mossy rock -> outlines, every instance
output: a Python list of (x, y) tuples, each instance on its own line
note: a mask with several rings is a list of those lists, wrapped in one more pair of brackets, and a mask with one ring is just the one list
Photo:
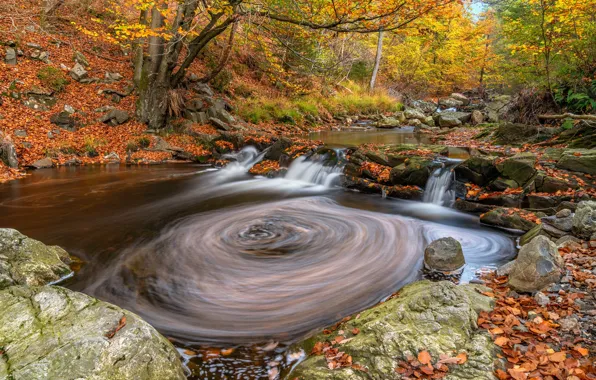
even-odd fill
[(596, 174), (596, 149), (571, 149), (565, 151), (556, 165), (558, 168), (594, 175)]
[(39, 379), (82, 379), (105, 380), (129, 379), (144, 380), (185, 379), (184, 372), (177, 352), (170, 342), (135, 314), (80, 293), (56, 286), (34, 287), (14, 286), (0, 291), (0, 307), (3, 311), (0, 315), (0, 379), (22, 380)]
[(67, 264), (71, 262), (69, 255), (64, 249), (56, 246), (48, 246), (36, 240), (29, 238), (18, 231), (13, 229), (0, 229), (0, 289), (10, 286), (17, 285), (24, 285), (35, 286), (44, 285), (55, 282), (72, 273), (71, 270)]
[(431, 159), (423, 157), (410, 157), (403, 163), (395, 167), (391, 170), (390, 177), (391, 183), (395, 185), (399, 185), (424, 187), (433, 171), (437, 168), (441, 166), (441, 164)]
[(528, 182), (536, 173), (535, 167), (537, 160), (535, 155), (531, 153), (521, 153), (506, 159), (497, 165), (497, 168), (501, 174), (505, 177), (513, 180), (522, 186)]
[[(330, 370), (323, 355), (311, 356), (297, 366), (286, 378), (307, 380), (342, 379), (395, 379), (399, 378), (395, 371), (398, 362), (425, 349), (437, 360), (440, 354), (456, 354), (465, 350), (469, 359), (465, 364), (452, 367), (447, 378), (452, 379), (493, 379), (493, 356), (494, 346), (489, 336), (477, 329), (476, 323), (479, 312), (492, 310), (494, 300), (479, 293), (488, 289), (478, 285), (465, 285), (457, 286), (450, 282), (440, 282), (420, 281), (404, 287), (397, 297), (352, 317), (330, 335), (319, 334), (295, 346), (290, 350), (310, 353), (317, 342), (332, 341), (342, 330), (348, 341), (338, 346), (339, 350), (351, 355), (353, 362), (365, 367), (367, 372), (359, 371), (349, 368)], [(353, 334), (354, 329), (359, 329), (358, 335)]]

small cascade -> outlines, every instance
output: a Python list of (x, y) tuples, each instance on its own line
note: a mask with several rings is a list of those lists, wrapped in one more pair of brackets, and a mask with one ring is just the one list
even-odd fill
[(343, 155), (343, 150), (335, 150), (336, 160), (332, 160), (328, 155), (315, 155), (310, 157), (302, 156), (294, 160), (289, 167), (284, 179), (292, 181), (296, 181), (309, 183), (326, 187), (331, 187), (339, 184), (339, 180), (343, 170), (343, 166), (341, 163)]
[(454, 178), (454, 174), (452, 170), (456, 162), (452, 162), (448, 163), (445, 163), (442, 167), (437, 169), (430, 177), (427, 183), (423, 199), (424, 203), (430, 203), (442, 206), (449, 207), (455, 200), (455, 192), (451, 187)]
[(223, 155), (224, 159), (233, 160), (221, 170), (217, 173), (220, 177), (227, 178), (245, 174), (256, 164), (262, 161), (267, 151), (259, 152), (254, 146), (248, 146), (237, 152)]

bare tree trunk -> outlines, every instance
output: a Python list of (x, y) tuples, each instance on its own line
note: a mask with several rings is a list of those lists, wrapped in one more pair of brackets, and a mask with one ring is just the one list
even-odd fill
[(369, 89), (370, 92), (374, 91), (379, 70), (382, 56), (383, 40), (384, 32), (382, 28), (379, 31), (378, 39), (377, 48), (374, 67), (370, 82)]

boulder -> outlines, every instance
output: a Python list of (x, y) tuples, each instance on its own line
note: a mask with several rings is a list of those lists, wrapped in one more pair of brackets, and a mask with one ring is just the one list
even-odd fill
[(5, 135), (0, 131), (0, 162), (2, 162), (7, 166), (11, 168), (18, 168), (18, 159), (15, 146), (12, 140), (9, 136)]
[(185, 109), (193, 112), (197, 112), (206, 111), (206, 105), (202, 98), (195, 98), (188, 100), (185, 104)]
[(415, 127), (418, 127), (422, 125), (422, 122), (418, 119), (408, 119), (406, 122), (407, 125)]
[(474, 156), (463, 162), (455, 168), (455, 178), (460, 181), (467, 183), (469, 182), (483, 187), (498, 177), (499, 173), (496, 167), (496, 158), (489, 156)]
[(113, 109), (109, 111), (104, 115), (100, 118), (100, 122), (102, 122), (110, 125), (115, 126), (122, 124), (128, 121), (130, 117), (128, 112), (121, 110), (117, 109)]
[(441, 166), (441, 164), (428, 158), (415, 156), (406, 159), (404, 163), (394, 167), (391, 171), (390, 176), (391, 183), (395, 185), (411, 185), (420, 187), (424, 187), (433, 171), (437, 168)]
[(470, 104), (470, 99), (464, 95), (460, 93), (452, 93), (449, 98), (462, 102), (463, 105), (466, 106)]
[(497, 165), (497, 168), (502, 175), (517, 182), (520, 187), (526, 184), (536, 173), (535, 167), (537, 160), (535, 155), (531, 153), (521, 153), (506, 159)]
[(69, 73), (72, 78), (77, 81), (80, 81), (87, 78), (88, 77), (88, 73), (86, 69), (80, 63), (76, 63)]
[(40, 169), (49, 168), (53, 167), (53, 163), (51, 159), (47, 157), (36, 161), (29, 165), (28, 166), (35, 169)]
[(564, 266), (564, 262), (558, 251), (556, 244), (544, 236), (538, 236), (521, 248), (517, 258), (509, 276), (509, 284), (514, 290), (522, 292), (534, 292), (539, 291), (560, 280)]
[(281, 137), (270, 147), (265, 155), (265, 159), (279, 161), (281, 157), (285, 154), (285, 151), (293, 145), (292, 140), (286, 137)]
[(511, 229), (525, 231), (529, 231), (534, 228), (537, 224), (524, 218), (517, 212), (511, 209), (503, 208), (498, 208), (481, 215), (480, 222), (490, 225)]
[(579, 187), (577, 182), (573, 178), (569, 178), (563, 179), (547, 175), (545, 172), (539, 171), (534, 181), (537, 192), (542, 193), (557, 193), (558, 191), (565, 192), (570, 188), (575, 189)]
[(177, 379), (182, 380), (186, 378), (177, 352), (170, 342), (138, 316), (116, 306), (64, 288), (54, 286), (34, 287), (15, 286), (0, 291), (0, 307), (3, 311), (0, 315), (0, 345), (3, 351), (3, 359), (0, 363), (0, 378), (8, 378), (16, 380), (35, 379), (93, 379), (97, 380), (128, 379), (150, 380)]
[(230, 125), (219, 119), (214, 117), (210, 117), (209, 120), (210, 122), (216, 129), (225, 131), (229, 131), (233, 129)]
[(378, 128), (395, 128), (400, 127), (402, 123), (398, 118), (394, 117), (388, 117), (382, 116), (381, 119), (376, 122), (375, 125)]
[(494, 123), (505, 120), (508, 114), (512, 101), (512, 97), (509, 95), (496, 95), (490, 97), (489, 102), (487, 102), (486, 106), (488, 110), (488, 121)]
[(36, 60), (43, 61), (41, 62), (49, 63), (49, 54), (48, 52), (37, 49), (38, 50), (34, 50), (30, 55), (30, 58)]
[[(389, 379), (398, 378), (395, 372), (399, 362), (422, 351), (429, 351), (435, 364), (441, 354), (455, 354), (465, 351), (468, 356), (467, 363), (450, 367), (449, 375), (451, 379), (463, 379), (490, 380), (494, 378), (493, 358), (495, 347), (487, 333), (477, 329), (476, 322), (480, 312), (492, 310), (494, 300), (479, 293), (489, 290), (483, 286), (470, 284), (458, 286), (446, 281), (440, 282), (420, 281), (407, 286), (400, 291), (398, 296), (354, 316), (339, 326), (332, 335), (319, 334), (291, 348), (290, 351), (300, 351), (311, 353), (314, 346), (319, 342), (332, 341), (342, 334), (347, 338), (343, 343), (333, 346), (351, 356), (352, 362), (364, 367), (365, 371), (359, 371), (351, 368), (329, 369), (324, 355), (312, 355), (297, 365), (287, 378), (328, 380)], [(359, 331), (356, 336), (352, 331)]]
[(596, 175), (596, 149), (576, 149), (574, 150), (566, 150), (556, 165), (559, 168), (576, 172), (587, 173), (587, 174)]
[(17, 65), (17, 53), (15, 49), (11, 47), (7, 47), (5, 50), (5, 55), (4, 62), (8, 65)]
[(495, 133), (496, 142), (500, 144), (522, 144), (530, 141), (538, 135), (538, 128), (535, 126), (522, 124), (506, 123), (500, 123)]
[(104, 76), (106, 81), (112, 83), (117, 82), (123, 79), (123, 77), (120, 73), (116, 72), (106, 72)]
[(439, 100), (439, 105), (445, 108), (457, 108), (463, 106), (464, 104), (463, 102), (452, 98), (444, 98)]
[(541, 220), (543, 224), (551, 226), (561, 231), (566, 232), (571, 232), (573, 227), (573, 217), (570, 212), (570, 210), (562, 210), (565, 211), (569, 211), (569, 215), (565, 217), (560, 217), (556, 215), (542, 218)]
[(0, 228), (0, 289), (15, 285), (22, 285), (35, 286), (44, 285), (55, 282), (73, 273), (68, 265), (71, 261), (67, 252), (58, 246), (48, 246), (36, 240), (30, 238), (13, 229)]
[(453, 272), (462, 269), (465, 264), (465, 260), (460, 242), (453, 238), (448, 237), (433, 241), (425, 250), (424, 257), (424, 263), (427, 268), (435, 271), (446, 272)]
[(471, 118), (471, 114), (464, 112), (453, 112), (447, 111), (449, 112), (444, 112), (437, 114), (436, 121), (441, 128), (452, 127), (458, 126), (469, 122)]
[(484, 116), (482, 112), (478, 110), (474, 110), (471, 115), (470, 123), (473, 125), (478, 125), (484, 122)]
[(208, 97), (213, 97), (214, 93), (212, 89), (210, 88), (208, 84), (204, 83), (197, 83), (197, 84), (193, 86), (192, 90), (197, 93)]
[(404, 111), (404, 115), (406, 119), (416, 119), (422, 122), (424, 122), (426, 118), (426, 117), (423, 112), (417, 109), (409, 108)]
[(573, 217), (572, 226), (573, 232), (576, 236), (586, 240), (590, 239), (596, 231), (596, 201), (583, 201), (578, 204)]
[(58, 126), (63, 129), (70, 131), (75, 131), (77, 128), (77, 122), (75, 118), (71, 116), (71, 114), (66, 111), (64, 111), (54, 114), (50, 118), (50, 122)]

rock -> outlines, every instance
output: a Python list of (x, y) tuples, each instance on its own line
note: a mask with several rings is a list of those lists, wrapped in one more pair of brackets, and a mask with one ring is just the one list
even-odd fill
[(577, 247), (581, 247), (581, 245), (582, 241), (570, 235), (565, 235), (557, 240), (555, 243), (556, 244), (558, 248), (563, 248), (570, 247), (568, 248)]
[(120, 125), (128, 121), (130, 117), (128, 112), (121, 110), (117, 109), (113, 109), (109, 111), (104, 115), (100, 118), (100, 122), (102, 122), (114, 126)]
[(77, 131), (77, 121), (71, 115), (71, 114), (65, 111), (63, 111), (58, 113), (54, 114), (50, 117), (50, 122), (58, 126), (63, 129), (70, 131)]
[(495, 96), (491, 96), (489, 100), (486, 104), (488, 111), (488, 120), (493, 123), (505, 120), (509, 112), (510, 106), (512, 102), (512, 97), (509, 95), (497, 95)]
[(532, 292), (539, 291), (560, 280), (564, 266), (563, 260), (559, 253), (556, 245), (546, 237), (542, 236), (537, 236), (532, 241), (521, 248), (509, 277), (509, 284), (514, 290), (524, 292)]
[(0, 344), (4, 352), (3, 361), (0, 367), (0, 378), (21, 379), (93, 379), (100, 380), (123, 379), (155, 380), (170, 379), (185, 379), (179, 356), (172, 344), (138, 316), (116, 306), (64, 288), (51, 286), (28, 288), (20, 285), (0, 291), (0, 307), (4, 311), (0, 316)]
[(115, 162), (120, 162), (120, 158), (118, 154), (114, 152), (112, 152), (105, 156), (104, 155), (104, 160)]
[(460, 93), (452, 93), (449, 98), (462, 102), (464, 106), (466, 106), (470, 104), (471, 100), (464, 95)]
[(68, 113), (69, 114), (74, 114), (75, 112), (75, 111), (74, 107), (71, 106), (67, 104), (67, 105), (64, 106), (64, 111)]
[(457, 108), (463, 106), (464, 104), (463, 102), (452, 98), (444, 98), (439, 100), (439, 105), (445, 108)]
[(411, 108), (409, 108), (404, 111), (404, 115), (406, 119), (416, 119), (420, 121), (420, 122), (424, 122), (426, 118), (426, 117), (423, 112), (419, 110)]
[(291, 147), (293, 143), (291, 139), (284, 137), (280, 137), (269, 149), (265, 155), (265, 159), (279, 161), (282, 155), (284, 155), (286, 150)]
[(424, 187), (433, 171), (441, 165), (441, 164), (427, 158), (414, 156), (406, 159), (404, 163), (394, 167), (391, 171), (390, 176), (391, 183), (395, 185), (411, 185), (420, 187)]
[[(451, 367), (449, 374), (451, 379), (465, 379), (486, 380), (493, 379), (493, 357), (495, 348), (488, 334), (477, 329), (476, 322), (479, 312), (492, 310), (494, 300), (478, 293), (489, 290), (485, 286), (469, 284), (458, 286), (446, 281), (440, 282), (420, 281), (404, 287), (396, 298), (391, 299), (371, 309), (361, 312), (357, 318), (353, 317), (338, 329), (346, 332), (345, 335), (349, 340), (336, 347), (352, 356), (352, 361), (366, 368), (366, 372), (345, 368), (332, 370), (328, 368), (324, 355), (310, 356), (294, 368), (287, 378), (328, 380), (387, 379), (397, 378), (395, 371), (398, 362), (404, 360), (410, 355), (415, 356), (422, 351), (428, 351), (434, 359), (445, 353), (468, 352), (468, 361), (464, 364)], [(293, 347), (290, 351), (301, 350), (309, 354), (316, 343), (334, 339), (338, 334), (334, 332), (332, 336), (319, 334)], [(350, 332), (355, 329), (359, 330), (357, 336)]]
[(524, 231), (529, 231), (536, 226), (536, 223), (522, 218), (518, 212), (505, 208), (498, 208), (481, 215), (480, 219), (482, 223), (512, 229)]
[(511, 261), (499, 267), (496, 272), (498, 277), (504, 276), (508, 276), (511, 272), (515, 264), (515, 260), (513, 261)]
[(74, 67), (71, 69), (69, 73), (72, 78), (77, 81), (80, 81), (87, 78), (88, 77), (88, 73), (84, 67), (79, 63), (76, 63)]
[(46, 157), (46, 158), (38, 160), (33, 163), (28, 166), (36, 169), (50, 168), (53, 167), (53, 163), (51, 159)]
[(43, 48), (42, 46), (36, 43), (26, 43), (26, 45), (29, 49), (30, 48), (37, 50), (42, 50)]
[(36, 60), (43, 61), (41, 62), (49, 63), (49, 53), (45, 51), (38, 50), (34, 50), (30, 55), (30, 58)]
[(71, 261), (68, 253), (58, 246), (48, 246), (36, 240), (30, 238), (13, 229), (4, 228), (0, 228), (0, 289), (16, 285), (40, 286), (55, 282), (73, 273), (68, 265)]
[(539, 224), (520, 237), (519, 244), (521, 246), (523, 246), (527, 244), (532, 241), (535, 237), (540, 236), (544, 236), (550, 239), (551, 235), (546, 231), (545, 230), (542, 224)]
[(473, 125), (478, 125), (483, 123), (484, 121), (484, 116), (482, 112), (478, 110), (474, 110), (471, 115), (470, 123)]
[(531, 153), (521, 153), (506, 159), (497, 165), (497, 168), (502, 175), (517, 182), (520, 187), (524, 185), (533, 177), (536, 172), (535, 166), (537, 161), (536, 156)]
[(107, 72), (106, 71), (105, 76), (106, 81), (111, 82), (115, 82), (119, 81), (123, 79), (123, 77), (120, 73), (114, 72)]
[(193, 73), (189, 73), (191, 74), (187, 77), (188, 79), (191, 83), (195, 83), (199, 81), (200, 79), (200, 78), (197, 74)]
[(79, 51), (75, 51), (73, 58), (74, 62), (79, 64), (85, 67), (89, 67), (90, 65), (85, 55)]
[(455, 168), (455, 178), (460, 181), (467, 183), (468, 182), (481, 186), (485, 186), (490, 182), (497, 178), (499, 174), (499, 172), (496, 167), (496, 158), (488, 156), (474, 156), (463, 162)]
[(387, 117), (383, 116), (380, 120), (375, 123), (376, 128), (395, 128), (400, 127), (402, 123), (401, 122), (400, 120), (394, 117)]
[(536, 192), (547, 193), (557, 193), (558, 191), (565, 192), (570, 188), (574, 189), (578, 189), (578, 184), (573, 178), (563, 179), (558, 178), (550, 176), (541, 171), (539, 171), (534, 181), (536, 188)]
[(537, 292), (534, 297), (535, 300), (540, 306), (545, 307), (550, 303), (550, 300), (548, 296), (541, 292)]
[(3, 162), (7, 166), (11, 168), (18, 168), (18, 159), (16, 149), (12, 140), (9, 136), (5, 135), (0, 131), (0, 162)]
[(586, 240), (590, 239), (593, 234), (596, 233), (596, 201), (581, 201), (578, 205), (574, 214), (572, 224), (572, 230), (574, 234), (578, 237)]
[(207, 109), (204, 100), (201, 98), (195, 98), (188, 100), (185, 104), (185, 108), (190, 111), (195, 112), (205, 111)]
[(467, 113), (459, 112), (444, 112), (439, 114), (436, 120), (440, 128), (449, 128), (458, 126), (470, 120), (471, 114)]
[(406, 124), (410, 126), (417, 127), (421, 126), (422, 124), (422, 122), (418, 119), (410, 119), (406, 121)]
[(450, 237), (434, 240), (425, 250), (424, 261), (425, 266), (429, 269), (444, 272), (453, 272), (463, 269), (465, 262), (461, 245), (458, 241)]
[(522, 124), (506, 123), (501, 123), (498, 127), (495, 133), (497, 143), (502, 144), (520, 144), (528, 142), (534, 138), (538, 135), (538, 128), (534, 126)]
[(596, 149), (578, 149), (574, 150), (566, 150), (556, 165), (558, 168), (578, 172), (594, 175), (596, 174)]
[(560, 326), (562, 331), (567, 332), (574, 331), (572, 330), (577, 330), (581, 327), (580, 326), (578, 319), (574, 316), (571, 316), (564, 318), (557, 321), (557, 322)]
[(435, 127), (435, 121), (433, 117), (431, 116), (427, 116), (423, 122), (426, 125), (430, 127)]
[(17, 65), (17, 53), (15, 49), (11, 47), (7, 47), (5, 50), (5, 55), (4, 62), (8, 65)]
[(573, 225), (573, 218), (570, 213), (570, 209), (565, 211), (569, 211), (569, 216), (565, 217), (559, 217), (555, 216), (547, 217), (541, 219), (543, 224), (549, 225), (554, 227), (562, 231), (567, 232), (571, 232)]
[(555, 216), (558, 218), (566, 218), (572, 216), (572, 211), (569, 209), (562, 209), (557, 212)]
[(198, 83), (191, 89), (197, 93), (209, 97), (213, 97), (214, 93), (212, 89), (207, 84), (203, 83)]
[(210, 117), (209, 120), (212, 125), (219, 130), (228, 131), (232, 130), (232, 127), (228, 124), (219, 119), (214, 117)]
[(22, 129), (18, 129), (14, 131), (14, 135), (18, 137), (27, 137), (27, 131)]

